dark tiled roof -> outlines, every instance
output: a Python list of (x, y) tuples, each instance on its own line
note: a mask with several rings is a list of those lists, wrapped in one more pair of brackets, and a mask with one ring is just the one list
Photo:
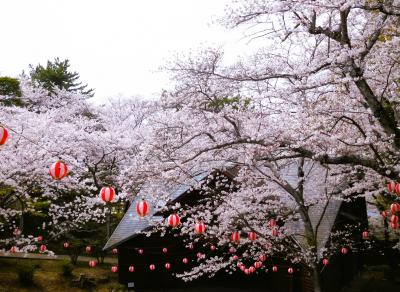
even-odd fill
[[(149, 214), (145, 218), (141, 218), (137, 215), (136, 210), (136, 206), (137, 202), (141, 200), (143, 194), (139, 193), (133, 201), (122, 219), (105, 245), (103, 249), (104, 250), (110, 249), (134, 237), (143, 231), (147, 229), (152, 225), (162, 222), (163, 217), (159, 216), (154, 216), (155, 208), (150, 208)], [(202, 172), (187, 180), (183, 183), (171, 188), (172, 190), (168, 197), (168, 202), (174, 201), (180, 197), (188, 191), (192, 187), (199, 182), (206, 178), (210, 172)], [(162, 207), (159, 203), (157, 207)]]

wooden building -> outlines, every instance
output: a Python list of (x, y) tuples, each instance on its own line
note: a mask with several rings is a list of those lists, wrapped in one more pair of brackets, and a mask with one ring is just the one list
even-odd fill
[[(276, 273), (271, 272), (271, 264), (266, 262), (265, 268), (249, 276), (240, 271), (230, 273), (222, 270), (212, 278), (204, 276), (194, 281), (188, 282), (177, 279), (174, 275), (190, 268), (197, 260), (197, 253), (199, 252), (209, 255), (220, 252), (210, 250), (210, 246), (195, 246), (191, 249), (183, 243), (182, 239), (171, 232), (162, 237), (156, 233), (147, 236), (144, 231), (151, 229), (153, 224), (165, 222), (165, 218), (160, 214), (151, 213), (149, 217), (139, 218), (136, 214), (136, 201), (133, 201), (123, 218), (106, 244), (103, 250), (118, 249), (119, 282), (131, 288), (136, 292), (145, 291), (224, 291), (236, 291), (307, 292), (313, 292), (312, 273), (303, 267), (296, 267), (293, 276), (287, 273), (288, 264), (275, 258), (273, 263), (281, 269)], [(326, 247), (332, 228), (340, 228), (343, 224), (351, 222), (366, 222), (366, 208), (364, 199), (359, 199), (353, 202), (333, 201), (328, 207), (327, 214), (321, 224), (318, 240), (318, 248)], [(338, 292), (342, 286), (349, 282), (360, 267), (359, 256), (350, 252), (347, 256), (338, 255), (330, 259), (329, 268), (324, 269), (321, 275), (325, 292)], [(192, 188), (195, 184), (206, 182), (209, 172), (203, 172), (194, 176), (191, 180), (171, 188), (169, 203), (179, 202), (183, 205), (195, 205), (200, 193)], [(311, 220), (317, 220), (318, 216), (322, 211), (315, 207)], [(232, 178), (234, 173), (226, 171), (225, 176)], [(293, 227), (301, 230), (301, 224), (295, 223)], [(134, 272), (129, 271), (130, 266), (134, 266)], [(170, 264), (169, 270), (165, 266), (166, 262)], [(184, 257), (188, 260), (187, 264), (183, 263)], [(154, 265), (155, 269), (151, 270), (149, 265)], [(168, 252), (162, 252), (165, 247)]]

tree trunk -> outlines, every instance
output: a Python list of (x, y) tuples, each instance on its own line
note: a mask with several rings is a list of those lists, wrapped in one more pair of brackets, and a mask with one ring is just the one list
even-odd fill
[(323, 292), (322, 287), (321, 279), (318, 267), (317, 266), (313, 266), (312, 268), (313, 274), (313, 280), (314, 292)]

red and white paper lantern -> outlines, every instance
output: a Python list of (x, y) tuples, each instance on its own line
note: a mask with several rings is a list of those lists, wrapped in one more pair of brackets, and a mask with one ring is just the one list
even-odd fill
[(112, 249), (112, 254), (118, 254), (118, 250), (119, 249), (116, 248)]
[(182, 262), (184, 263), (182, 264), (187, 264), (188, 263), (188, 259), (187, 258), (183, 258)]
[(390, 222), (392, 223), (396, 223), (397, 224), (399, 220), (398, 216), (396, 215), (392, 215), (390, 218)]
[(162, 250), (163, 253), (167, 253), (168, 251), (168, 249), (164, 247)]
[(38, 236), (36, 239), (37, 242), (42, 242), (43, 238), (42, 236)]
[(244, 267), (244, 269), (243, 270), (246, 275), (249, 275), (251, 273), (250, 270)]
[(252, 231), (248, 233), (248, 239), (252, 241), (255, 241), (257, 239), (257, 235), (256, 232)]
[(290, 268), (289, 266), (288, 271), (289, 274), (293, 274), (294, 272), (294, 270), (291, 266)]
[(326, 266), (329, 264), (329, 260), (325, 258), (322, 260), (323, 265)]
[(69, 248), (69, 243), (68, 242), (64, 242), (63, 246), (65, 249)]
[(387, 211), (383, 211), (382, 210), (381, 215), (383, 218), (387, 218), (388, 216), (389, 215)]
[(210, 248), (211, 251), (215, 251), (216, 249), (215, 245), (211, 245)]
[(394, 214), (395, 214), (400, 211), (400, 204), (398, 203), (392, 203), (390, 207), (391, 213)]
[(10, 249), (10, 253), (16, 253), (18, 250), (16, 246), (12, 246)]
[(196, 233), (198, 234), (202, 234), (204, 233), (206, 228), (204, 223), (202, 222), (198, 222), (196, 223), (194, 228)]
[(101, 191), (100, 192), (100, 196), (102, 200), (103, 201), (107, 203), (112, 201), (114, 199), (115, 195), (115, 189), (112, 187), (102, 187)]
[(276, 220), (275, 219), (271, 219), (268, 221), (268, 225), (270, 228), (274, 228), (276, 225)]
[(47, 249), (46, 245), (41, 245), (39, 249), (40, 252), (43, 253), (47, 250)]
[(171, 264), (169, 263), (165, 263), (165, 269), (170, 269), (171, 268)]
[(274, 229), (271, 231), (272, 236), (276, 237), (277, 235), (278, 237), (278, 230)]
[(240, 241), (240, 232), (238, 231), (234, 231), (233, 233), (232, 231), (231, 237), (231, 241), (234, 243), (239, 243)]
[(144, 250), (143, 249), (140, 249), (139, 248), (138, 253), (142, 255), (144, 252)]
[(177, 227), (180, 223), (180, 217), (176, 214), (171, 214), (168, 218), (168, 220), (167, 221), (169, 226), (173, 228)]
[(112, 266), (111, 268), (111, 272), (116, 273), (118, 271), (118, 267), (116, 266)]
[(362, 232), (362, 238), (364, 239), (368, 239), (369, 237), (369, 232), (365, 230), (365, 231)]
[(51, 165), (49, 172), (52, 178), (56, 180), (60, 180), (67, 176), (68, 172), (68, 168), (66, 164), (64, 162), (58, 161)]
[(235, 261), (239, 260), (238, 259), (238, 256), (236, 255), (235, 255), (231, 258)]
[(344, 256), (345, 255), (348, 253), (348, 248), (344, 247), (341, 248), (341, 252)]
[(393, 229), (398, 229), (399, 225), (398, 226), (398, 222), (390, 222), (390, 227)]
[(89, 260), (89, 267), (94, 268), (96, 265), (97, 264), (96, 261), (91, 260), (90, 262)]
[(256, 267), (253, 266), (249, 267), (249, 271), (250, 273), (254, 273), (255, 272), (255, 268)]
[(90, 245), (88, 247), (87, 245), (85, 249), (86, 253), (91, 253), (92, 252), (92, 248)]
[(230, 247), (229, 252), (231, 253), (235, 253), (236, 251), (237, 250), (233, 247)]
[(146, 200), (142, 200), (138, 202), (136, 206), (136, 210), (138, 214), (140, 217), (144, 217), (148, 214), (150, 209), (149, 205)]
[(5, 128), (0, 126), (0, 146), (4, 145), (6, 142), (8, 138), (8, 130)]
[(400, 195), (400, 184), (398, 183), (396, 183), (395, 189), (395, 193), (398, 195)]
[(266, 261), (267, 258), (266, 255), (260, 255), (259, 260), (262, 262)]
[(273, 266), (272, 269), (273, 272), (277, 272), (278, 271), (278, 267), (277, 266)]
[(387, 188), (388, 186), (388, 191), (389, 193), (393, 193), (395, 192), (396, 184), (394, 181), (391, 181), (389, 182)]
[(150, 270), (153, 271), (155, 270), (155, 265), (153, 264), (152, 263), (149, 267)]
[(132, 273), (133, 271), (134, 273), (135, 269), (133, 265), (131, 265), (130, 267), (129, 265), (128, 271)]
[(262, 263), (261, 261), (258, 261), (254, 263), (254, 267), (257, 269), (261, 268), (263, 264)]

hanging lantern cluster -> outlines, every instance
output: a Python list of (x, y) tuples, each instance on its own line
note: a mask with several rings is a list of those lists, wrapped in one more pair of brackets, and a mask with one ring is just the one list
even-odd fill
[(4, 145), (6, 142), (8, 138), (8, 130), (5, 128), (1, 126), (0, 127), (0, 146)]
[(64, 162), (58, 161), (52, 164), (50, 168), (49, 173), (54, 180), (60, 180), (67, 176), (68, 172), (68, 168), (66, 164)]
[(112, 187), (102, 187), (100, 192), (100, 196), (103, 202), (109, 203), (110, 202), (114, 199), (115, 193), (115, 189)]
[(388, 183), (388, 192), (394, 194), (398, 194), (396, 195), (400, 196), (400, 184), (396, 182), (391, 181), (391, 182)]

